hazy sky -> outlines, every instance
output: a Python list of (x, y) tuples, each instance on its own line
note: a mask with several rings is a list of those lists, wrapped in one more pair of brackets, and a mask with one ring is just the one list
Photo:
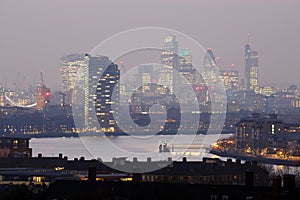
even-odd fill
[(260, 55), (259, 71), (260, 75), (259, 79), (261, 85), (279, 83), (287, 85), (294, 83), (299, 85), (300, 21), (300, 1), (294, 0), (253, 0), (249, 1), (237, 0), (153, 0), (149, 1), (135, 0), (53, 0), (49, 1), (37, 0), (0, 0), (0, 68), (1, 72), (0, 81), (5, 81), (10, 84), (16, 81), (20, 84), (24, 83), (34, 83), (39, 81), (39, 71), (43, 68), (45, 83), (52, 88), (58, 88), (60, 84), (59, 62), (61, 57), (70, 53), (88, 52), (100, 42), (111, 35), (128, 29), (146, 26), (156, 26), (174, 29), (184, 33), (195, 39), (206, 48), (212, 48), (215, 54), (220, 57), (220, 65), (229, 67), (233, 62), (243, 75), (243, 65), (244, 45), (247, 40), (247, 33), (251, 34), (250, 38), (253, 49), (258, 51)]

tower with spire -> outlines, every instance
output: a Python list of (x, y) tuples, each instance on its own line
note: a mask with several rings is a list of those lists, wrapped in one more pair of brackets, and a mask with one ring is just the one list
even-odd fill
[(258, 63), (259, 57), (258, 52), (251, 49), (250, 44), (249, 33), (248, 35), (248, 40), (245, 46), (245, 90), (251, 90), (255, 92), (259, 91), (258, 90)]

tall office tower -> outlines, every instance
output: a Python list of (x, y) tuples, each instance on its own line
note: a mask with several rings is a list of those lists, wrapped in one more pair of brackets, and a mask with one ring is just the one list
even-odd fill
[(84, 69), (84, 126), (85, 130), (96, 130), (97, 126), (96, 122), (99, 123), (103, 131), (113, 131), (115, 128), (115, 122), (113, 119), (113, 114), (111, 111), (111, 105), (115, 104), (117, 108), (118, 101), (119, 91), (117, 84), (119, 78), (119, 71), (117, 66), (110, 61), (108, 57), (99, 55), (94, 55), (86, 54), (85, 58), (86, 66)]
[(212, 50), (209, 48), (205, 54), (203, 58), (203, 73), (201, 74), (203, 83), (201, 84), (205, 84), (205, 85), (210, 88), (214, 88), (216, 85), (214, 84), (216, 84), (219, 77), (217, 77), (217, 67), (216, 69), (217, 64), (216, 61), (215, 56)]
[(245, 46), (245, 89), (248, 90), (253, 90), (254, 92), (258, 92), (259, 87), (258, 86), (258, 64), (259, 56), (257, 51), (251, 50), (249, 40)]
[(161, 66), (159, 84), (163, 85), (169, 88), (172, 94), (173, 92), (173, 82), (174, 84), (173, 70), (176, 69), (178, 60), (178, 43), (175, 35), (166, 35), (163, 40), (162, 50), (161, 55), (161, 64), (164, 66)]
[(143, 93), (148, 86), (148, 84), (152, 83), (154, 77), (153, 76), (154, 74), (153, 69), (153, 65), (149, 64), (141, 64), (143, 65), (139, 65), (138, 69), (137, 80), (138, 86), (142, 88)]
[[(97, 118), (103, 132), (113, 132), (117, 131), (117, 124), (116, 119), (114, 118), (114, 114), (116, 118), (118, 113), (117, 113), (119, 105), (119, 86), (118, 82), (120, 78), (120, 72), (117, 65), (113, 63), (111, 63), (105, 70), (100, 78), (97, 85), (96, 96), (97, 96), (96, 101), (96, 106), (95, 104)], [(112, 108), (112, 106), (115, 106), (115, 109)]]
[(224, 86), (225, 91), (226, 90), (227, 101), (235, 101), (237, 96), (237, 93), (239, 89), (239, 74), (237, 70), (230, 69), (226, 70), (220, 70), (220, 81), (221, 79)]
[(211, 48), (208, 48), (208, 49), (204, 56), (203, 61), (203, 66), (206, 67), (212, 67), (216, 66), (217, 62), (216, 64), (216, 58)]
[(214, 103), (219, 103), (214, 105), (219, 105), (222, 111), (222, 109), (225, 100), (225, 98), (223, 94), (224, 90), (225, 90), (223, 82), (222, 77), (220, 77), (219, 70), (218, 70), (216, 58), (212, 50), (209, 48), (203, 57), (203, 69), (202, 76), (204, 84), (208, 89), (207, 94), (207, 102)]
[(60, 65), (60, 69), (62, 80), (62, 91), (65, 95), (65, 101), (66, 105), (73, 105), (73, 103), (78, 104), (78, 101), (82, 101), (80, 99), (76, 99), (77, 95), (76, 95), (79, 91), (77, 90), (83, 90), (83, 87), (80, 87), (80, 83), (76, 85), (76, 89), (74, 89), (76, 83), (83, 82), (84, 77), (83, 76), (83, 69), (86, 65), (85, 60), (84, 61), (85, 54), (72, 54), (68, 55), (64, 56), (66, 57), (61, 58)]
[[(83, 70), (82, 70), (85, 66), (86, 65), (85, 60), (85, 54), (71, 54), (61, 58), (60, 68), (62, 79), (62, 91), (66, 96), (66, 103), (70, 105), (72, 105), (74, 101), (82, 101), (74, 99), (74, 94), (79, 91), (74, 90), (76, 80), (78, 82), (83, 81)], [(79, 89), (78, 87), (77, 90)]]
[(178, 59), (178, 64), (177, 69), (180, 75), (182, 75), (186, 80), (189, 84), (194, 84), (195, 82), (196, 76), (195, 78), (196, 71), (195, 67), (192, 64), (192, 57), (190, 53), (189, 49), (182, 49), (181, 52), (181, 54)]
[[(183, 96), (182, 101), (186, 103), (189, 103), (193, 98), (194, 100), (194, 91), (193, 91), (189, 88), (196, 83), (196, 69), (192, 64), (192, 57), (190, 52), (189, 49), (182, 49), (180, 54), (178, 57), (178, 64), (176, 69), (177, 69), (173, 76), (174, 76), (177, 84), (174, 84), (174, 91), (177, 92), (184, 92), (185, 95)], [(177, 79), (177, 76), (181, 76), (179, 77)]]
[(79, 69), (80, 68), (85, 66), (85, 59), (84, 61), (85, 54), (71, 54), (61, 58), (60, 68), (62, 79), (62, 92), (66, 93), (73, 89), (74, 89), (74, 85), (77, 78), (77, 73)]
[(228, 70), (220, 70), (220, 74), (224, 84), (225, 89), (228, 90), (234, 91), (238, 91), (239, 87), (239, 74), (237, 70), (233, 70), (232, 69)]

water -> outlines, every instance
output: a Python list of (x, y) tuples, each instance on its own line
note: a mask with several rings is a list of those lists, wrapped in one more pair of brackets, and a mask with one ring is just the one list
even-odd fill
[[(219, 158), (226, 161), (227, 157), (221, 157), (208, 153), (206, 149), (175, 149), (175, 152), (159, 154), (158, 152), (158, 147), (159, 141), (167, 141), (171, 144), (186, 144), (186, 141), (190, 141), (190, 136), (178, 136), (177, 140), (172, 140), (174, 136), (156, 136), (152, 138), (148, 138), (143, 140), (139, 139), (134, 139), (131, 137), (123, 136), (104, 138), (92, 137), (79, 138), (75, 137), (39, 138), (32, 138), (30, 141), (30, 146), (33, 150), (33, 156), (36, 157), (40, 152), (46, 157), (58, 157), (58, 154), (61, 153), (71, 159), (83, 157), (86, 159), (94, 159), (100, 158), (104, 161), (111, 161), (113, 157), (128, 157), (128, 160), (132, 160), (133, 157), (137, 157), (141, 161), (145, 161), (149, 155), (152, 155), (152, 160), (162, 159), (166, 159), (171, 156), (173, 160), (181, 160), (184, 155), (190, 161), (201, 161), (203, 157)], [(271, 173), (280, 174), (291, 173), (297, 175), (299, 178), (300, 167), (290, 167), (278, 165), (265, 165), (266, 169)], [(203, 135), (197, 135), (194, 139), (194, 143), (204, 142), (202, 144), (213, 144), (216, 140), (215, 136), (204, 137)], [(117, 147), (125, 149), (129, 152), (128, 153), (111, 151)], [(231, 134), (224, 134), (219, 138), (224, 138), (232, 136)], [(135, 155), (131, 155), (133, 151)], [(140, 151), (140, 154), (135, 153)]]
[[(160, 160), (167, 159), (167, 157), (171, 157), (175, 160), (180, 160), (183, 156), (188, 158), (188, 160), (193, 160), (197, 161), (202, 160), (203, 157), (219, 157), (209, 153), (207, 149), (172, 149), (171, 144), (180, 145), (185, 145), (187, 146), (192, 143), (197, 144), (210, 145), (216, 142), (220, 135), (210, 135), (206, 136), (202, 135), (179, 135), (175, 136), (169, 135), (167, 136), (154, 136), (145, 138), (141, 137), (118, 136), (112, 137), (100, 137), (91, 136), (78, 138), (74, 137), (40, 138), (32, 138), (30, 141), (30, 146), (33, 150), (33, 156), (35, 157), (40, 153), (46, 157), (57, 157), (59, 153), (61, 153), (71, 159), (83, 157), (86, 159), (100, 158), (104, 161), (111, 161), (113, 157), (127, 157), (130, 161), (133, 157), (137, 157), (141, 161), (145, 161), (149, 156), (154, 160)], [(166, 141), (172, 152), (164, 153), (158, 153), (158, 145), (163, 142)], [(232, 136), (227, 134), (225, 135), (221, 135), (221, 138)]]
[(80, 139), (76, 137), (57, 137), (53, 138), (32, 138), (29, 143), (30, 143), (29, 147), (33, 149), (32, 150), (33, 157), (37, 157), (40, 152), (44, 157), (58, 157), (59, 153), (61, 153), (71, 159), (77, 158), (82, 156), (88, 159), (92, 159), (93, 158), (91, 154), (90, 154), (82, 143)]

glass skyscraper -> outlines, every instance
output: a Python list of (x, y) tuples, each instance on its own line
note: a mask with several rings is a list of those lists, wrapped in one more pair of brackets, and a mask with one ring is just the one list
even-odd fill
[(160, 80), (159, 84), (168, 87), (172, 94), (173, 92), (173, 84), (174, 80), (173, 74), (173, 70), (177, 68), (178, 62), (178, 43), (175, 35), (166, 35), (163, 40), (162, 50), (161, 55), (161, 63), (162, 65), (160, 71)]
[(250, 43), (248, 42), (245, 46), (245, 89), (248, 90), (252, 90), (256, 92), (258, 92), (259, 88), (258, 87), (258, 64), (259, 56), (257, 51), (251, 50)]
[(60, 68), (62, 79), (62, 92), (67, 93), (74, 89), (74, 87), (76, 79), (81, 78), (77, 73), (79, 70), (79, 68), (81, 68), (85, 66), (86, 64), (84, 60), (85, 55), (83, 54), (71, 54), (61, 58)]

